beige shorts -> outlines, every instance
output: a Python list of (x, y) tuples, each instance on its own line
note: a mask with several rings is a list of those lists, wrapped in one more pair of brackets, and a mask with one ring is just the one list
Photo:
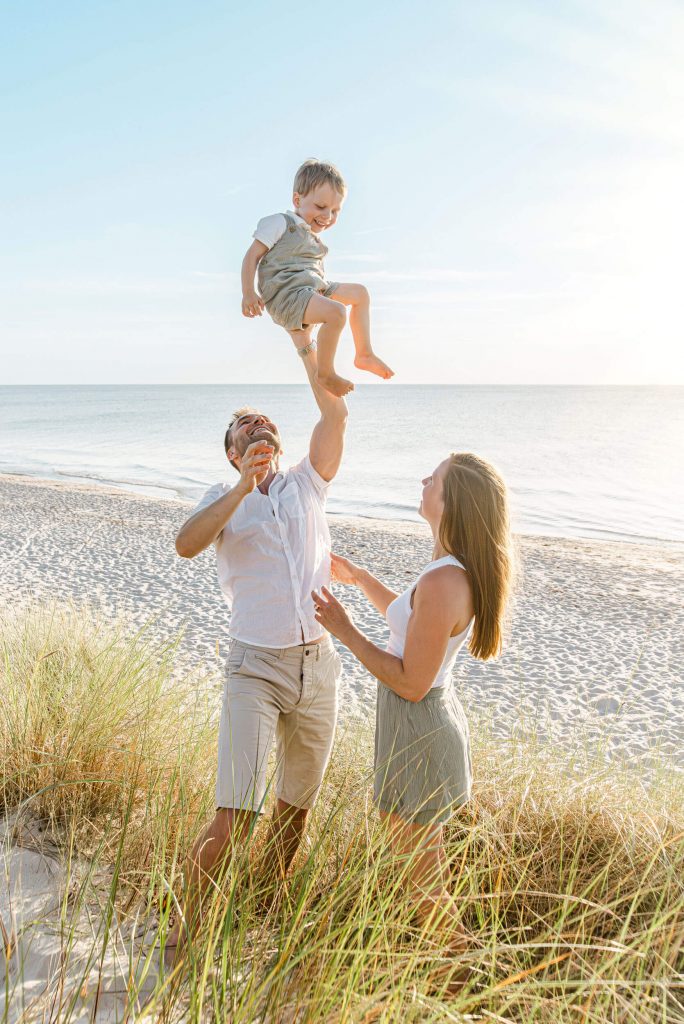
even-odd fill
[[(321, 278), (320, 285), (308, 283), (304, 285), (298, 283), (295, 276), (292, 281), (279, 289), (273, 297), (265, 303), (267, 311), (275, 323), (289, 331), (305, 329), (308, 325), (304, 322), (306, 309), (313, 295), (321, 294), (325, 297), (331, 297), (339, 287), (339, 282), (329, 283)], [(304, 280), (315, 279), (313, 274), (309, 273), (301, 275)]]
[[(233, 640), (226, 664), (226, 679), (220, 725), (216, 795), (216, 807), (263, 811), (266, 795), (274, 786), (276, 796), (291, 805), (305, 809), (312, 807), (318, 794), (333, 743), (337, 712), (337, 684), (341, 663), (330, 638), (326, 636), (320, 643), (277, 649), (258, 647)], [(268, 759), (275, 740), (276, 744), (276, 768), (274, 778), (269, 778)]]

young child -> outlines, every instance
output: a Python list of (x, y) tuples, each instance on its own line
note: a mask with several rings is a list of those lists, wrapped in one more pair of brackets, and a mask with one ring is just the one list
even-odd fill
[[(308, 326), (314, 324), (321, 324), (317, 337), (318, 361), (317, 381), (327, 390), (340, 397), (353, 390), (353, 384), (335, 373), (334, 359), (340, 335), (346, 323), (346, 306), (350, 306), (350, 322), (355, 348), (355, 366), (388, 380), (394, 372), (373, 353), (370, 337), (370, 302), (367, 289), (361, 284), (330, 283), (325, 278), (323, 260), (328, 250), (319, 237), (321, 232), (335, 224), (346, 194), (346, 186), (340, 173), (333, 165), (309, 159), (298, 169), (293, 186), (293, 211), (264, 217), (258, 222), (253, 241), (244, 258), (242, 266), (242, 313), (248, 317), (261, 316), (264, 306), (276, 324), (288, 330), (302, 357), (310, 350)], [(258, 267), (258, 293), (253, 285)]]

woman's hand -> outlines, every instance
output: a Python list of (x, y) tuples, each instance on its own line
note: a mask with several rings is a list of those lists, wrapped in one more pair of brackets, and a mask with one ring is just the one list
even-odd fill
[(354, 625), (352, 619), (343, 606), (326, 587), (322, 587), (322, 594), (312, 591), (312, 597), (315, 608), (315, 618), (330, 633), (344, 643), (349, 636), (354, 630)]
[(331, 576), (333, 581), (348, 585), (358, 585), (358, 577), (359, 567), (347, 559), (332, 553), (331, 554)]

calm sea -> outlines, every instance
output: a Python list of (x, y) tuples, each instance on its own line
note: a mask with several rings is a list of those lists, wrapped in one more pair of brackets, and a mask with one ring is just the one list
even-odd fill
[[(416, 521), (421, 481), (450, 450), (472, 450), (496, 463), (511, 488), (515, 527), (519, 532), (618, 539), (684, 541), (684, 387), (478, 387), (360, 386), (350, 399), (350, 422), (344, 463), (330, 497), (329, 512)], [(287, 462), (297, 461), (305, 451), (317, 410), (306, 385), (219, 385), (215, 386), (0, 386), (0, 472), (116, 486), (157, 496), (197, 498), (211, 482), (234, 476), (223, 455), (222, 438), (231, 410), (243, 404), (259, 405), (280, 427)]]

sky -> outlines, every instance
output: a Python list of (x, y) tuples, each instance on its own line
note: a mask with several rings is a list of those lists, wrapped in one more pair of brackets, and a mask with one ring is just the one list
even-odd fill
[[(350, 186), (338, 223), (325, 234), (328, 279), (364, 283), (371, 293), (374, 346), (404, 384), (684, 384), (682, 241), (684, 237), (684, 6), (664, 0), (563, 0), (559, 2), (350, 2), (335, 5), (213, 2), (26, 2), (4, 6), (0, 72), (0, 384), (302, 382), (305, 376), (287, 335), (266, 316), (255, 322), (241, 316), (240, 265), (259, 217), (290, 208), (294, 172), (311, 155), (337, 164)], [(358, 381), (371, 382), (352, 367), (352, 339), (347, 329), (340, 342), (338, 369)]]

